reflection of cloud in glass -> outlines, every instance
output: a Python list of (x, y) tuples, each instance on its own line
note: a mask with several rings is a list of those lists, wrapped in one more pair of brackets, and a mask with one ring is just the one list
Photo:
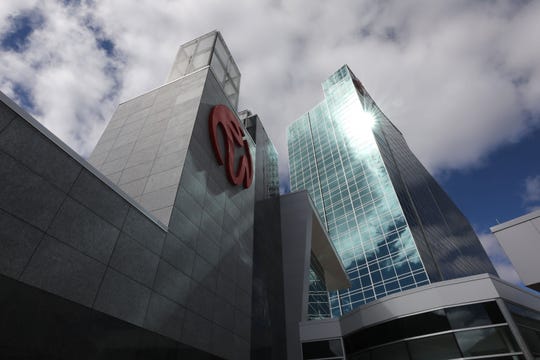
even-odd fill
[[(347, 149), (346, 153), (355, 171), (350, 183), (355, 183), (359, 191), (359, 202), (354, 209), (358, 231), (353, 235), (348, 236), (347, 245), (338, 247), (338, 251), (342, 257), (345, 268), (353, 277), (356, 273), (356, 266), (372, 264), (376, 260), (379, 264), (383, 277), (387, 279), (413, 272), (408, 263), (419, 265), (421, 260), (406, 221), (383, 161), (373, 133), (373, 128), (377, 121), (378, 111), (374, 105), (370, 107), (370, 102), (364, 100), (364, 105), (357, 99), (357, 94), (352, 92), (346, 95), (355, 99), (347, 101), (347, 106), (341, 107), (341, 111), (333, 113), (338, 132), (342, 135)], [(354, 189), (350, 195), (354, 198)], [(357, 244), (356, 248), (349, 244)]]

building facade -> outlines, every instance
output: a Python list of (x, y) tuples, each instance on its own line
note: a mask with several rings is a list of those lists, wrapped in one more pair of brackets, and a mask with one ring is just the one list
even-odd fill
[(497, 225), (490, 228), (491, 231), (501, 245), (510, 260), (523, 283), (527, 286), (536, 291), (540, 291), (540, 265), (536, 255), (540, 253), (540, 209), (516, 218)]
[[(307, 192), (292, 194), (282, 201), (278, 193), (277, 154), (257, 115), (236, 112), (240, 74), (220, 34), (216, 30), (182, 46), (166, 84), (119, 105), (88, 163), (0, 92), (0, 358), (5, 359), (179, 359), (292, 359), (301, 357), (298, 322), (307, 319), (308, 278), (311, 265), (316, 262), (326, 290), (337, 290), (349, 285), (344, 269), (317, 217)], [(288, 222), (283, 221), (282, 213), (287, 214)]]
[(303, 344), (303, 359), (406, 360), (467, 359), (531, 360), (540, 358), (540, 302), (537, 294), (501, 280), (488, 274), (483, 274), (439, 282), (387, 296), (360, 307), (339, 318), (305, 322), (300, 325), (301, 340)]
[(360, 82), (346, 65), (323, 83), (325, 100), (301, 117), (288, 128), (288, 141), (291, 187), (292, 191), (304, 189), (310, 193), (332, 240), (343, 261), (352, 284), (351, 289), (329, 294), (332, 316), (339, 316), (363, 304), (391, 294), (435, 282), (480, 273), (496, 273), (468, 221), (409, 149), (401, 133), (378, 108)]
[[(377, 109), (348, 68), (343, 68), (324, 84), (327, 100), (290, 128), (296, 187), (308, 189), (284, 195), (278, 194), (277, 154), (258, 116), (248, 111), (237, 112), (240, 74), (219, 32), (214, 31), (181, 46), (166, 84), (119, 105), (88, 162), (84, 160), (0, 92), (0, 359), (311, 359), (464, 358), (532, 359), (539, 354), (540, 298), (487, 275), (437, 282), (466, 274), (488, 270), (459, 214), (407, 148), (398, 154), (404, 143), (396, 129), (377, 111), (374, 131), (358, 132), (352, 119), (366, 119), (365, 108)], [(411, 186), (422, 180), (431, 192), (431, 198), (415, 199), (425, 193)], [(435, 245), (426, 240), (432, 233), (453, 244)], [(354, 307), (358, 308), (332, 320), (327, 317)], [(409, 169), (417, 181), (412, 183), (403, 172)], [(475, 268), (466, 256), (475, 256), (479, 263)], [(431, 206), (427, 214), (417, 207)], [(300, 132), (308, 128), (311, 138)], [(299, 159), (310, 166), (300, 168)], [(415, 233), (427, 234), (418, 240)]]

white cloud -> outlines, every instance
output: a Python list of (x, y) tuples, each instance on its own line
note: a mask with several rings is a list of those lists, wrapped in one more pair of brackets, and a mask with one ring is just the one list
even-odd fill
[[(245, 0), (218, 1), (114, 0), (69, 6), (53, 2), (9, 0), (0, 4), (0, 32), (5, 33), (10, 27), (9, 16), (30, 8), (39, 8), (46, 20), (45, 25), (31, 35), (28, 49), (21, 54), (0, 50), (0, 88), (13, 97), (15, 83), (28, 84), (35, 102), (38, 119), (83, 155), (88, 154), (99, 136), (116, 103), (159, 86), (165, 79), (179, 44), (213, 29), (221, 30), (242, 72), (241, 105), (259, 113), (281, 156), (282, 172), (285, 168), (286, 150), (285, 127), (323, 98), (320, 83), (344, 63), (348, 63), (386, 114), (403, 132), (412, 149), (432, 171), (478, 166), (489, 152), (507, 143), (517, 141), (539, 123), (540, 102), (540, 47), (534, 46), (540, 27), (540, 2), (482, 2), (364, 1), (314, 2), (306, 0), (257, 2)], [(97, 46), (89, 24), (114, 43), (115, 50), (113, 58)]]
[(525, 179), (525, 191), (523, 195), (523, 198), (526, 203), (540, 202), (540, 175), (535, 176), (530, 176)]
[(490, 258), (498, 273), (500, 278), (507, 281), (515, 284), (522, 285), (522, 282), (510, 261), (494, 235), (487, 233), (485, 233), (478, 236), (486, 252)]

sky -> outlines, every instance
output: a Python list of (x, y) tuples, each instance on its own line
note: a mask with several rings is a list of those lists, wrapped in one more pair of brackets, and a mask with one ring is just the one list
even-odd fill
[(403, 133), (413, 151), (442, 185), (470, 220), (503, 278), (517, 282), (517, 277), (488, 228), (540, 207), (540, 46), (536, 46), (540, 32), (540, 2), (515, 0), (442, 1), (384, 0), (379, 1), (249, 0), (139, 0), (75, 1), (1, 0), (0, 5), (0, 89), (29, 112), (46, 127), (85, 158), (90, 154), (118, 103), (160, 86), (165, 80), (179, 45), (214, 29), (220, 30), (242, 73), (240, 106), (259, 114), (280, 155), (280, 175), (284, 184), (288, 176), (285, 127), (322, 100), (321, 82), (344, 64), (348, 64), (383, 111)]

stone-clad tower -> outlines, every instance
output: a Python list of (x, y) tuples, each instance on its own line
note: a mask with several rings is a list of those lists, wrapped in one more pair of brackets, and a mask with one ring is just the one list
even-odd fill
[[(235, 111), (238, 102), (240, 79), (240, 73), (219, 32), (214, 31), (182, 45), (165, 84), (156, 89), (120, 104), (90, 157), (89, 162), (93, 165), (165, 225), (169, 224), (178, 187), (190, 146), (204, 145), (193, 140), (193, 136), (202, 132), (206, 128), (199, 130), (197, 123), (198, 116), (204, 112), (205, 106), (217, 101), (222, 92), (225, 96), (221, 101)], [(207, 124), (201, 124), (201, 128)]]

